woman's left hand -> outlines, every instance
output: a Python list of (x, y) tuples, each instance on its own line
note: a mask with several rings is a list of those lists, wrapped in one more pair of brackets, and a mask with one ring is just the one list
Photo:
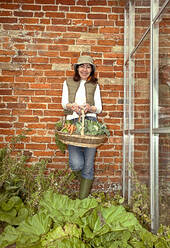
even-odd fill
[(85, 113), (90, 112), (95, 112), (96, 111), (96, 107), (95, 106), (91, 106), (88, 104), (86, 104), (81, 107), (84, 111)]

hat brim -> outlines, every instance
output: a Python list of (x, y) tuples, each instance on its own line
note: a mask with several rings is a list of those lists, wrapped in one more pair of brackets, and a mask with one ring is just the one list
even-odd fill
[[(84, 63), (78, 63), (74, 64), (74, 71), (76, 71), (77, 67), (83, 64), (86, 64)], [(87, 63), (90, 64), (93, 68), (94, 73), (96, 69), (96, 66), (93, 64), (91, 63)]]

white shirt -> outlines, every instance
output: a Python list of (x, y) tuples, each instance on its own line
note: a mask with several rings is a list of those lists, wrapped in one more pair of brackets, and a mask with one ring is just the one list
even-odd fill
[[(80, 85), (76, 93), (75, 99), (75, 103), (79, 104), (77, 105), (82, 105), (86, 104), (86, 103), (85, 84), (86, 80), (81, 80), (80, 83)], [(96, 89), (94, 95), (94, 105), (96, 108), (96, 113), (87, 113), (86, 116), (89, 116), (96, 117), (96, 114), (100, 113), (102, 110), (102, 105), (100, 91), (99, 85), (97, 83)], [(66, 105), (69, 103), (68, 90), (67, 84), (65, 79), (63, 86), (62, 97), (62, 106), (65, 110), (66, 109)], [(70, 120), (74, 118), (78, 118), (79, 117), (77, 113), (75, 112), (74, 111), (72, 115), (67, 115), (67, 119)]]

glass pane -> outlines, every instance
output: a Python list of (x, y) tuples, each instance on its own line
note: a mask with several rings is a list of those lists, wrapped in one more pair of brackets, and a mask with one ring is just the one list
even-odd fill
[(170, 134), (161, 134), (159, 138), (159, 181), (160, 201), (160, 224), (169, 225), (170, 225), (170, 180)]
[(124, 85), (125, 89), (125, 107), (124, 111), (125, 111), (124, 113), (125, 123), (124, 127), (127, 131), (129, 128), (129, 67), (127, 64), (126, 69), (126, 80), (125, 78), (126, 82), (125, 80), (126, 84)]
[(134, 169), (136, 173), (136, 175), (140, 182), (144, 183), (148, 186), (149, 186), (149, 182), (150, 164), (150, 143), (149, 134), (135, 134), (134, 137)]
[(136, 207), (135, 211), (140, 215), (140, 219), (143, 225), (147, 227), (148, 229), (150, 226), (150, 141), (149, 134), (144, 134), (140, 133), (142, 134), (135, 134), (134, 137), (134, 160), (132, 170), (132, 186), (133, 190), (132, 195), (132, 203), (137, 204), (137, 202), (140, 206), (135, 205), (137, 206)]
[(159, 4), (160, 8), (166, 3), (164, 2), (168, 2), (165, 0), (159, 0)]
[(167, 7), (161, 16), (159, 22), (159, 127), (170, 127), (170, 5), (169, 3), (169, 7)]
[(130, 152), (129, 148), (130, 150), (129, 144), (130, 142), (129, 135), (126, 135), (125, 133), (124, 139), (124, 143), (125, 147), (124, 150), (124, 154), (125, 162), (124, 160), (126, 167), (125, 165), (125, 169), (124, 178), (126, 187), (124, 189), (125, 198), (128, 199), (128, 189), (129, 173), (128, 165), (129, 163), (129, 156)]
[(150, 1), (148, 0), (143, 0), (145, 1), (138, 0), (140, 1), (135, 1), (135, 46), (137, 45), (139, 41), (150, 25)]
[(148, 32), (148, 33), (141, 43), (136, 52), (134, 56), (135, 58), (135, 84), (134, 91), (135, 89), (134, 96), (134, 129), (149, 129), (150, 117), (150, 65), (150, 32)]

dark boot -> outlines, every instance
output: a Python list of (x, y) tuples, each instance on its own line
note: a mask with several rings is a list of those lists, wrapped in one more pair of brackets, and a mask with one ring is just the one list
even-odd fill
[(73, 171), (73, 173), (75, 177), (77, 180), (81, 180), (81, 171), (77, 170), (78, 171)]
[(79, 199), (83, 199), (87, 197), (88, 197), (89, 193), (90, 193), (93, 181), (94, 180), (87, 179), (82, 177), (80, 183), (80, 184)]

